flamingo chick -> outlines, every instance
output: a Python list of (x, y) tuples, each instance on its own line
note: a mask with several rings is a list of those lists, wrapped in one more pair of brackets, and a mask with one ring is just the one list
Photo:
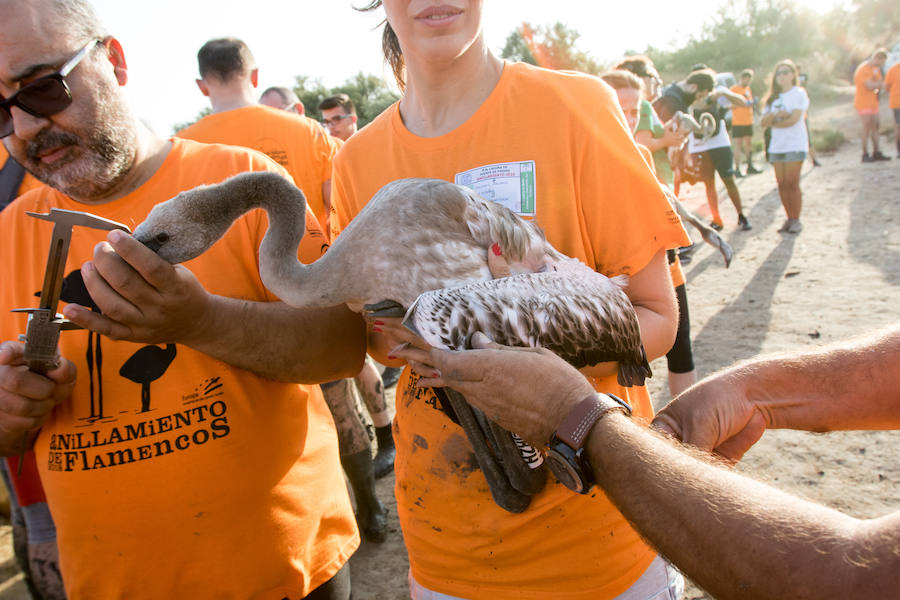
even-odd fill
[[(287, 304), (297, 307), (326, 307), (344, 303), (357, 312), (374, 307), (380, 315), (401, 316), (423, 292), (460, 286), (492, 277), (487, 264), (487, 249), (497, 242), (513, 274), (591, 271), (578, 261), (564, 256), (548, 243), (540, 229), (499, 204), (485, 200), (467, 188), (435, 179), (403, 179), (385, 185), (370, 201), (318, 261), (306, 266), (297, 259), (297, 250), (304, 233), (306, 203), (302, 192), (282, 176), (267, 171), (238, 174), (219, 184), (193, 188), (155, 207), (133, 236), (173, 264), (196, 258), (220, 238), (237, 218), (258, 206), (266, 209), (270, 223), (260, 246), (260, 275), (265, 286)], [(478, 415), (454, 392), (449, 404), (465, 430), (497, 504), (509, 511), (522, 512), (543, 484), (543, 471), (524, 466), (518, 447), (508, 433), (498, 435), (496, 426), (485, 427), (483, 415)]]

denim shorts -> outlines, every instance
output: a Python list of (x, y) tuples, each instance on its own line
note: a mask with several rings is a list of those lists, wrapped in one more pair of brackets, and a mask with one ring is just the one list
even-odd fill
[(795, 151), (797, 152), (775, 153), (769, 153), (768, 157), (770, 163), (783, 162), (801, 162), (807, 158), (807, 152), (801, 151)]

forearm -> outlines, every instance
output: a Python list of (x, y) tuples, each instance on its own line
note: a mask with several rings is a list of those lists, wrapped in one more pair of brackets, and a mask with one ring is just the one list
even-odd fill
[(732, 106), (739, 107), (743, 107), (747, 106), (747, 99), (743, 96), (729, 90), (725, 92), (723, 89), (722, 94), (724, 96), (731, 102)]
[(635, 141), (649, 149), (652, 152), (665, 148), (671, 145), (665, 137), (655, 138), (649, 130), (643, 130), (635, 133)]
[(900, 399), (897, 395), (900, 379), (897, 367), (900, 362), (900, 325), (869, 336), (801, 355), (767, 357), (732, 367), (724, 374), (738, 378), (746, 390), (746, 395), (764, 415), (768, 428), (785, 428), (819, 431), (859, 429), (900, 429)]
[(791, 127), (803, 118), (803, 111), (799, 110), (797, 111), (793, 111), (790, 116), (787, 117), (782, 120), (776, 121), (772, 123), (772, 127), (779, 128), (784, 128)]
[(588, 440), (588, 450), (598, 484), (644, 537), (675, 565), (717, 598), (885, 598), (900, 586), (900, 520), (896, 515), (875, 521), (860, 521), (816, 504), (801, 500), (678, 450), (671, 441), (642, 428), (616, 413), (600, 420)]
[(677, 303), (672, 294), (671, 306), (668, 302), (660, 302), (654, 305), (640, 306), (635, 306), (636, 313), (640, 324), (642, 340), (649, 362), (666, 354), (671, 348), (674, 343), (677, 330)]
[(192, 338), (180, 342), (224, 362), (275, 380), (302, 383), (317, 383), (355, 376), (361, 370), (365, 355), (365, 332), (362, 319), (343, 305), (322, 309), (296, 309), (279, 302), (263, 303), (211, 295), (209, 309), (204, 312), (205, 317)]
[(678, 321), (678, 307), (670, 275), (665, 251), (659, 251), (644, 269), (632, 276), (626, 291), (634, 306), (640, 326), (642, 342), (649, 361), (651, 361), (666, 354), (674, 344)]

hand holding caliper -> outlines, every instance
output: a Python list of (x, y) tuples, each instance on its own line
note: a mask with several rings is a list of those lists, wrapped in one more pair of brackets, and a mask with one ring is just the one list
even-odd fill
[[(30, 371), (44, 376), (61, 365), (57, 347), (60, 331), (79, 328), (56, 313), (65, 272), (65, 266), (73, 225), (105, 230), (119, 229), (130, 232), (125, 225), (87, 213), (53, 208), (48, 213), (27, 213), (36, 218), (53, 222), (54, 226), (38, 308), (15, 309), (14, 312), (29, 312), (26, 334), (20, 338), (25, 344), (20, 358), (16, 348), (7, 346), (0, 350), (4, 359), (8, 353), (10, 362), (0, 362), (0, 364), (14, 364), (18, 360), (24, 360)], [(26, 428), (22, 451), (27, 450), (31, 428)], [(48, 410), (40, 412), (43, 419), (49, 414)]]

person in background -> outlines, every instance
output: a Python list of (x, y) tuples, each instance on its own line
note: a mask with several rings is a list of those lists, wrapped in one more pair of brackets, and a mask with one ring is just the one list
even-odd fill
[(733, 176), (733, 158), (730, 141), (722, 121), (720, 108), (717, 99), (722, 95), (737, 104), (742, 103), (744, 99), (723, 87), (716, 87), (715, 73), (707, 68), (692, 71), (686, 79), (672, 84), (664, 89), (659, 97), (654, 101), (653, 106), (660, 118), (666, 122), (674, 117), (676, 112), (690, 113), (692, 105), (701, 106), (692, 114), (697, 118), (704, 112), (710, 112), (716, 120), (716, 133), (710, 139), (698, 142), (693, 135), (689, 138), (688, 153), (702, 157), (700, 161), (701, 169), (700, 177), (704, 184), (708, 203), (712, 217), (711, 226), (719, 231), (724, 227), (718, 208), (718, 196), (715, 186), (715, 175), (717, 171), (722, 178), (730, 198), (738, 214), (738, 226), (743, 230), (753, 229), (748, 220), (743, 214), (740, 194)]
[[(667, 250), (670, 274), (678, 303), (679, 318), (675, 341), (672, 347), (666, 354), (670, 396), (674, 398), (697, 381), (690, 336), (690, 321), (684, 274), (676, 250)], [(645, 102), (644, 81), (630, 71), (618, 69), (602, 74), (601, 78), (615, 90), (629, 126), (634, 132), (639, 126), (643, 118), (641, 108)], [(653, 169), (654, 163), (649, 150), (639, 143), (638, 147), (642, 151), (649, 166)]]
[(635, 132), (635, 141), (652, 152), (654, 168), (657, 178), (671, 189), (674, 185), (673, 172), (669, 157), (669, 148), (679, 148), (685, 141), (687, 136), (670, 122), (662, 123), (651, 103), (659, 96), (660, 78), (651, 60), (643, 55), (625, 57), (614, 69), (633, 72), (643, 83), (643, 96), (640, 106), (639, 118)]
[(895, 124), (895, 141), (897, 149), (897, 158), (900, 159), (900, 60), (888, 70), (885, 79), (885, 88), (889, 93), (889, 106), (893, 113)]
[(296, 185), (303, 191), (309, 205), (320, 222), (327, 227), (330, 210), (331, 178), (331, 164), (340, 144), (329, 137), (322, 127), (310, 119), (258, 104), (255, 91), (258, 81), (258, 69), (251, 51), (243, 41), (235, 38), (217, 38), (204, 43), (197, 55), (200, 77), (195, 81), (201, 93), (209, 98), (213, 113), (176, 133), (180, 137), (206, 143), (225, 143), (252, 148), (265, 154), (283, 166), (291, 175)]
[[(721, 459), (736, 461), (770, 428), (820, 432), (857, 429), (900, 430), (900, 327), (896, 324), (871, 334), (807, 352), (765, 356), (734, 365), (699, 382), (669, 404), (654, 419), (655, 428), (669, 435), (664, 437), (627, 417), (622, 407), (595, 391), (580, 373), (547, 350), (503, 347), (477, 333), (471, 337), (473, 350), (455, 352), (409, 348), (396, 352), (422, 374), (416, 386), (450, 386), (504, 426), (538, 447), (544, 447), (576, 410), (593, 407), (592, 416), (580, 429), (585, 437), (582, 466), (592, 473), (597, 486), (614, 502), (649, 542), (697, 584), (719, 600), (767, 600), (775, 598), (815, 598), (821, 600), (864, 600), (894, 598), (900, 586), (900, 509), (877, 518), (861, 519), (786, 493), (726, 468)], [(596, 524), (581, 514), (571, 516), (583, 527), (592, 529)], [(717, 459), (703, 451), (716, 451)]]
[[(129, 76), (122, 44), (105, 30), (84, 0), (0, 0), (0, 93), (6, 100), (0, 114), (0, 133), (7, 151), (44, 184), (22, 196), (0, 213), (0, 233), (7, 245), (0, 257), (0, 268), (8, 274), (0, 293), (0, 361), (0, 453), (14, 457), (30, 446), (57, 529), (62, 580), (71, 599), (149, 599), (183, 597), (349, 599), (349, 559), (360, 541), (338, 458), (335, 428), (316, 383), (357, 373), (365, 356), (363, 320), (344, 306), (318, 310), (290, 308), (273, 297), (261, 283), (256, 255), (267, 226), (263, 210), (245, 214), (214, 247), (185, 266), (169, 264), (125, 232), (78, 228), (72, 236), (64, 272), (72, 287), (60, 309), (67, 319), (91, 331), (61, 333), (58, 366), (42, 374), (29, 370), (18, 336), (26, 326), (24, 316), (9, 309), (35, 306), (35, 290), (41, 290), (53, 226), (26, 213), (60, 209), (88, 212), (118, 222), (141, 223), (153, 207), (185, 190), (252, 170), (289, 174), (263, 154), (245, 148), (155, 137), (136, 117), (123, 92)], [(308, 233), (299, 247), (300, 258), (308, 263), (322, 255), (324, 236), (311, 209), (305, 214)]]
[(331, 135), (345, 141), (356, 133), (358, 117), (355, 105), (347, 94), (340, 93), (321, 100), (318, 107), (322, 115), (322, 122)]
[[(753, 228), (742, 211), (742, 200), (734, 176), (731, 142), (724, 121), (724, 113), (728, 107), (742, 106), (746, 103), (743, 97), (730, 91), (726, 87), (713, 84), (713, 89), (706, 95), (696, 98), (692, 107), (693, 116), (699, 122), (702, 114), (707, 113), (712, 115), (716, 122), (716, 132), (708, 139), (702, 139), (692, 132), (688, 139), (688, 152), (692, 154), (704, 154), (709, 160), (701, 160), (701, 178), (704, 184), (708, 203), (712, 216), (711, 226), (720, 231), (724, 223), (719, 215), (718, 200), (715, 178), (717, 172), (724, 183), (728, 195), (737, 213), (737, 226), (745, 232)], [(715, 72), (710, 69), (704, 69), (694, 73), (705, 73), (715, 83)]]
[[(253, 98), (259, 72), (251, 52), (245, 43), (235, 38), (221, 38), (207, 41), (199, 50), (197, 56), (200, 79), (196, 82), (203, 94), (209, 98), (214, 112), (178, 133), (180, 137), (208, 143), (234, 144), (258, 150), (268, 155), (287, 169), (322, 223), (327, 223), (330, 213), (332, 159), (342, 143), (325, 133), (322, 127), (308, 118), (257, 104)], [(355, 495), (359, 525), (366, 539), (382, 543), (387, 535), (387, 509), (377, 496), (371, 442), (359, 415), (351, 379), (324, 383), (321, 387), (338, 429), (341, 461)], [(370, 385), (377, 394), (377, 382)], [(381, 407), (387, 410), (382, 394)]]
[(745, 69), (741, 72), (739, 83), (732, 86), (731, 91), (745, 98), (746, 106), (734, 105), (732, 109), (732, 127), (731, 134), (734, 141), (734, 177), (743, 177), (740, 167), (743, 152), (747, 164), (746, 175), (762, 173), (752, 165), (753, 109), (754, 100), (751, 85), (754, 73), (751, 69)]
[[(860, 118), (862, 126), (862, 162), (866, 163), (870, 162), (891, 160), (881, 153), (879, 147), (879, 95), (884, 85), (884, 77), (883, 70), (887, 57), (887, 50), (878, 48), (871, 57), (859, 65), (855, 71), (853, 79), (856, 90), (854, 101), (854, 106)], [(871, 141), (872, 155), (867, 151)]]
[[(386, 16), (383, 50), (403, 93), (401, 99), (347, 141), (335, 160), (333, 225), (344, 229), (383, 185), (403, 177), (431, 177), (466, 185), (539, 225), (555, 248), (608, 275), (630, 273), (626, 292), (636, 308), (647, 357), (661, 357), (673, 344), (677, 323), (677, 306), (667, 269), (665, 250), (687, 244), (686, 234), (633, 141), (612, 90), (595, 77), (502, 61), (491, 52), (484, 36), (481, 0), (467, 0), (442, 5), (401, 0), (368, 3), (367, 10), (382, 6)], [(398, 384), (395, 425), (397, 447), (395, 495), (410, 563), (410, 593), (413, 598), (565, 598), (569, 600), (668, 599), (677, 595), (677, 576), (635, 535), (603, 497), (582, 496), (550, 481), (521, 514), (504, 511), (493, 500), (464, 433), (443, 411), (433, 392), (415, 387), (415, 380), (406, 369)], [(619, 387), (615, 364), (605, 363), (587, 369), (597, 387), (627, 397), (644, 420), (653, 413), (645, 386)], [(399, 367), (403, 362), (389, 358), (392, 347), (411, 338), (394, 318), (372, 322), (370, 349), (378, 360)], [(593, 519), (597, 526), (583, 529), (579, 522)]]
[(259, 99), (260, 104), (280, 109), (300, 115), (304, 115), (305, 109), (295, 92), (291, 88), (280, 86), (273, 86), (266, 89), (261, 95)]
[(809, 106), (809, 99), (804, 89), (798, 85), (798, 71), (792, 61), (785, 59), (776, 65), (764, 104), (761, 126), (771, 128), (771, 138), (768, 148), (769, 159), (773, 166), (780, 198), (787, 217), (779, 231), (797, 235), (802, 229), (800, 217), (802, 207), (802, 193), (800, 187), (800, 173), (809, 145), (809, 139), (803, 117)]

